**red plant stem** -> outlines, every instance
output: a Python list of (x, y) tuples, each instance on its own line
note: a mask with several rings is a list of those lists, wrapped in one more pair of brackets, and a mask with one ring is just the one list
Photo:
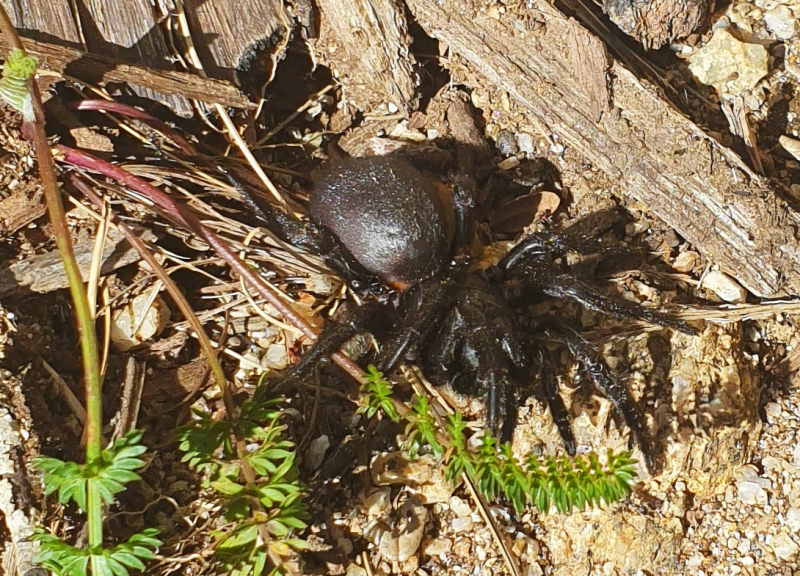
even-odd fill
[(197, 156), (197, 151), (187, 140), (167, 124), (146, 112), (125, 104), (119, 102), (99, 99), (82, 100), (73, 106), (76, 110), (89, 111), (99, 111), (119, 114), (142, 122), (161, 132), (161, 133), (169, 138), (180, 148), (182, 152), (188, 156)]
[[(235, 251), (223, 240), (201, 222), (190, 210), (170, 196), (142, 179), (119, 167), (86, 152), (58, 144), (58, 149), (62, 154), (66, 163), (86, 168), (100, 173), (141, 194), (156, 206), (166, 216), (184, 228), (194, 233), (220, 255), (252, 287), (311, 341), (316, 341), (318, 335), (312, 326), (290, 305), (285, 301), (280, 293), (262, 279), (259, 274), (245, 263), (241, 261)], [(333, 360), (359, 383), (365, 382), (364, 372), (349, 358), (339, 353), (331, 355)]]

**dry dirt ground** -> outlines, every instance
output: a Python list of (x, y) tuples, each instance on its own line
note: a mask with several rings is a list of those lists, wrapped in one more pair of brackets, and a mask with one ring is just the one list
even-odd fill
[[(303, 572), (313, 574), (495, 575), (513, 573), (501, 549), (507, 549), (519, 575), (800, 574), (800, 383), (794, 374), (800, 365), (797, 300), (760, 301), (752, 296), (729, 306), (720, 295), (737, 302), (739, 286), (691, 245), (624, 192), (624, 182), (614, 182), (541, 135), (518, 131), (515, 116), (525, 112), (453, 83), (431, 55), (429, 93), (408, 121), (388, 110), (345, 132), (337, 130), (342, 114), (337, 88), (311, 99), (332, 80), (323, 69), (312, 71), (305, 53), (286, 59), (274, 81), (273, 126), (309, 101), (310, 105), (276, 138), (274, 149), (259, 150), (280, 188), (302, 204), (311, 185), (311, 173), (334, 156), (333, 142), (346, 151), (375, 154), (400, 149), (432, 168), (456, 164), (457, 116), (478, 139), (472, 143), (489, 166), (479, 183), (500, 196), (480, 233), (490, 244), (480, 261), (490, 263), (527, 231), (570, 228), (630, 246), (630, 256), (612, 265), (582, 264), (605, 289), (646, 304), (672, 306), (702, 330), (696, 337), (643, 325), (622, 324), (558, 301), (540, 311), (571, 318), (600, 350), (602, 357), (642, 403), (664, 453), (663, 469), (653, 477), (640, 463), (634, 493), (624, 501), (567, 515), (530, 510), (518, 516), (505, 502), (487, 503), (495, 533), (468, 488), (444, 481), (441, 465), (428, 456), (409, 461), (399, 449), (402, 428), (364, 418), (345, 395), (354, 385), (332, 369), (324, 374), (321, 388), (294, 389), (287, 395), (285, 420), (300, 449), (301, 475), (309, 490), (311, 552), (302, 559)], [(79, 360), (69, 301), (64, 290), (27, 287), (0, 270), (0, 444), (6, 446), (0, 472), (0, 513), (6, 518), (6, 554), (15, 535), (12, 520), (46, 526), (72, 541), (82, 539), (80, 514), (43, 497), (40, 483), (29, 464), (39, 453), (80, 460), (81, 415), (67, 397), (81, 398)], [(108, 532), (119, 538), (146, 525), (160, 527), (165, 544), (148, 574), (201, 574), (214, 572), (206, 529), (219, 521), (219, 506), (198, 476), (181, 464), (174, 436), (177, 425), (188, 420), (192, 404), (219, 413), (222, 403), (183, 321), (175, 314), (159, 333), (128, 353), (112, 346), (107, 360), (105, 407), (110, 432), (119, 414), (127, 360), (134, 357), (145, 380), (138, 423), (152, 452), (141, 483), (133, 485), (109, 513)], [(232, 191), (215, 191), (190, 172), (181, 172), (105, 119), (74, 115), (61, 105), (77, 95), (62, 84), (52, 89), (52, 125), (64, 141), (110, 152), (136, 170), (191, 196), (192, 203), (311, 318), (324, 318), (343, 298), (343, 286), (314, 256), (302, 257), (257, 231), (258, 224)], [(246, 396), (261, 373), (276, 373), (307, 349), (290, 328), (259, 316), (225, 267), (203, 247), (126, 198), (115, 205), (156, 239), (160, 252), (218, 340), (225, 334), (226, 365)], [(800, 159), (780, 145), (780, 136), (800, 136), (796, 32), (785, 39), (766, 26), (766, 14), (784, 4), (800, 16), (800, 6), (758, 0), (731, 4), (725, 17), (767, 48), (767, 75), (739, 96), (748, 113), (765, 174), (784, 188), (790, 204), (800, 203)], [(36, 271), (46, 267), (36, 258), (55, 249), (41, 209), (32, 150), (20, 135), (18, 117), (8, 111), (0, 120), (0, 257), (8, 271), (14, 262), (33, 261)], [(556, 374), (582, 451), (625, 450), (629, 432), (564, 351)], [(523, 400), (514, 437), (514, 453), (561, 454), (564, 448), (548, 412), (533, 398)], [(155, 279), (145, 267), (116, 256), (99, 293), (106, 314), (153, 290)], [(745, 148), (716, 109), (719, 100), (707, 86), (687, 81), (687, 107), (697, 123), (744, 155)], [(97, 224), (76, 200), (70, 209), (75, 239), (90, 255)], [(537, 221), (529, 203), (508, 203), (510, 196), (558, 197), (557, 214)], [(197, 121), (183, 128), (221, 153), (224, 141)], [(671, 52), (657, 54), (669, 76), (687, 78), (686, 65)], [(480, 399), (452, 399), (480, 428)], [(711, 39), (710, 35), (674, 49), (686, 57)], [(18, 562), (34, 552), (17, 542)], [(308, 84), (296, 91), (298, 76)]]

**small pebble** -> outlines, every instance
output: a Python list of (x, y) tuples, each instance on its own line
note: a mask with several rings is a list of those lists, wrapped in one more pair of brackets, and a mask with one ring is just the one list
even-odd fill
[(310, 471), (315, 471), (322, 465), (326, 453), (330, 446), (330, 441), (328, 435), (323, 435), (310, 442), (305, 454), (305, 463)]
[(786, 513), (786, 524), (793, 532), (797, 533), (800, 529), (800, 508), (792, 507)]
[(453, 520), (451, 526), (454, 532), (458, 533), (467, 531), (471, 530), (473, 526), (473, 522), (471, 517), (461, 517)]
[(364, 568), (353, 563), (348, 566), (346, 570), (346, 576), (367, 576), (367, 572)]
[(525, 576), (543, 576), (544, 573), (541, 567), (538, 563), (533, 563), (528, 566), (525, 573)]
[(741, 303), (745, 302), (747, 295), (747, 291), (735, 280), (726, 274), (720, 271), (715, 270), (708, 273), (703, 280), (702, 287), (715, 293), (721, 299), (726, 302), (733, 303)]
[(765, 407), (765, 411), (770, 423), (774, 423), (780, 416), (781, 412), (781, 407), (779, 403), (773, 402), (768, 402)]
[(452, 541), (447, 539), (437, 538), (426, 543), (422, 553), (428, 556), (439, 556), (447, 554), (452, 549), (453, 545)]
[(747, 540), (742, 540), (738, 543), (737, 550), (740, 554), (745, 555), (749, 554), (751, 547), (750, 542)]
[(800, 549), (796, 543), (792, 540), (790, 536), (784, 533), (781, 533), (772, 538), (771, 545), (777, 557), (782, 560), (789, 560), (795, 557)]
[(767, 500), (767, 496), (762, 487), (757, 483), (748, 481), (744, 481), (737, 484), (738, 494), (741, 501), (749, 505), (764, 504)]
[(385, 515), (389, 510), (391, 506), (391, 489), (388, 487), (373, 490), (366, 498), (364, 504), (367, 510), (368, 515), (374, 517), (380, 517)]
[(520, 151), (528, 155), (533, 155), (535, 151), (533, 139), (531, 135), (523, 133), (517, 133), (516, 136), (516, 140), (518, 144)]
[(780, 40), (787, 40), (792, 38), (799, 30), (800, 24), (789, 6), (785, 5), (779, 5), (764, 14), (764, 22), (767, 29), (775, 37)]
[(471, 543), (469, 539), (465, 538), (461, 538), (457, 540), (453, 547), (453, 551), (456, 556), (464, 558), (470, 556)]
[(454, 513), (458, 517), (466, 517), (471, 516), (472, 510), (468, 503), (461, 498), (457, 496), (451, 496), (449, 503), (450, 508)]

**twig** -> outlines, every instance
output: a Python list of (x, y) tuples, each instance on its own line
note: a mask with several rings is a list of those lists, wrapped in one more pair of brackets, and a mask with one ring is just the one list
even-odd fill
[(27, 39), (23, 39), (19, 46), (0, 36), (0, 50), (12, 47), (20, 47), (32, 54), (39, 56), (44, 64), (58, 74), (63, 74), (68, 68), (72, 76), (84, 82), (104, 83), (115, 82), (132, 83), (161, 93), (177, 95), (211, 104), (215, 103), (240, 109), (252, 109), (257, 106), (231, 83), (223, 80), (203, 78), (184, 72), (157, 70), (54, 44)]
[(45, 369), (50, 375), (56, 386), (57, 391), (64, 399), (81, 424), (85, 424), (86, 418), (86, 411), (84, 407), (66, 382), (56, 370), (50, 366), (45, 359), (40, 357), (40, 361)]

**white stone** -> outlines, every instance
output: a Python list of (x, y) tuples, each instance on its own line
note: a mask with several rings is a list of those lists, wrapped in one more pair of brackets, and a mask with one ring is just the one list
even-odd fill
[(165, 301), (157, 294), (153, 299), (150, 291), (137, 296), (125, 307), (115, 310), (112, 316), (110, 335), (112, 341), (120, 351), (126, 351), (147, 341), (157, 335), (163, 330), (171, 315), (170, 310)]
[(461, 498), (457, 496), (452, 496), (449, 501), (450, 508), (457, 517), (468, 517), (472, 514), (472, 510), (468, 503)]
[(365, 498), (364, 503), (367, 510), (367, 514), (371, 517), (381, 517), (387, 514), (391, 507), (391, 489), (388, 487), (384, 487), (373, 491)]
[(461, 532), (465, 532), (471, 530), (473, 526), (473, 520), (468, 516), (454, 519), (451, 525), (454, 532), (458, 533)]
[(754, 482), (744, 481), (737, 484), (738, 494), (741, 501), (749, 505), (763, 504), (767, 502), (767, 497), (766, 493), (760, 485)]
[(789, 6), (785, 5), (779, 5), (764, 14), (764, 22), (767, 29), (775, 38), (782, 40), (788, 40), (797, 34), (800, 24)]
[(770, 543), (776, 556), (782, 560), (789, 560), (795, 557), (800, 549), (796, 543), (792, 540), (790, 536), (784, 533), (780, 533), (772, 538)]
[(797, 533), (800, 529), (800, 508), (792, 507), (786, 513), (786, 524), (793, 532)]
[(689, 59), (689, 69), (701, 83), (712, 86), (721, 94), (738, 95), (752, 90), (756, 85), (768, 72), (768, 52), (764, 46), (742, 42), (733, 36), (728, 30), (721, 28), (714, 31), (712, 39), (692, 54)]
[(721, 299), (727, 302), (734, 303), (744, 303), (748, 292), (735, 280), (726, 274), (716, 270), (708, 273), (703, 280), (702, 287), (712, 291)]

